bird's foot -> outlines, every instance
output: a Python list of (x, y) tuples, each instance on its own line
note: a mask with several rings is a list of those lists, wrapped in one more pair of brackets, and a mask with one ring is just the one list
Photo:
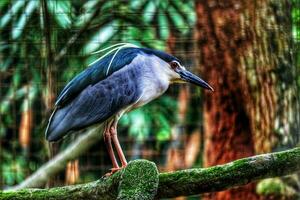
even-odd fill
[(110, 176), (116, 172), (121, 170), (125, 168), (127, 165), (123, 165), (122, 167), (112, 168), (111, 167), (110, 172), (107, 173), (103, 176), (107, 177)]

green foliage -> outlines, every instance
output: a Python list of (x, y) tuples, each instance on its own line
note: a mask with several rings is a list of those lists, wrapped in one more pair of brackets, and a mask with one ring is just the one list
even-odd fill
[[(294, 64), (296, 64), (298, 75), (300, 71), (300, 5), (299, 1), (295, 0), (293, 0), (292, 3), (292, 27), (293, 41), (295, 45), (296, 49), (295, 47), (294, 58), (295, 56)], [(300, 76), (298, 76), (298, 81), (297, 79), (298, 87), (300, 87)]]
[(148, 105), (135, 110), (128, 113), (123, 116), (120, 121), (120, 125), (127, 127), (129, 131), (129, 135), (138, 140), (143, 140), (153, 134), (158, 141), (165, 141), (170, 139), (171, 133), (171, 125), (177, 121), (176, 116), (177, 104), (176, 100), (172, 99), (173, 98), (167, 96), (163, 96)]
[[(54, 0), (45, 0), (48, 9), (43, 13), (41, 1), (33, 0), (0, 0), (0, 7), (0, 106), (0, 139), (3, 144), (1, 148), (6, 152), (5, 169), (8, 173), (16, 166), (30, 173), (33, 169), (21, 163), (27, 157), (23, 155), (13, 156), (16, 149), (21, 149), (20, 144), (16, 141), (14, 146), (10, 144), (10, 140), (14, 140), (18, 138), (22, 112), (29, 109), (33, 110), (33, 127), (30, 135), (43, 142), (45, 124), (48, 116), (46, 106), (49, 79), (47, 74), (49, 61), (55, 64), (52, 69), (55, 77), (55, 87), (59, 92), (68, 81), (85, 68), (92, 61), (96, 59), (98, 55), (89, 55), (94, 51), (119, 42), (129, 42), (139, 45), (164, 50), (170, 33), (182, 35), (191, 33), (195, 18), (193, 1), (169, 0), (165, 1), (149, 0), (117, 1), (96, 0), (82, 1)], [(170, 136), (171, 125), (175, 122), (174, 116), (177, 108), (175, 100), (169, 97), (163, 97), (147, 106), (124, 116), (121, 122), (121, 126), (128, 128), (130, 136), (142, 140), (154, 135), (157, 140), (162, 141), (167, 140)], [(35, 155), (46, 155), (46, 147), (31, 147), (29, 151)], [(8, 185), (21, 181), (25, 175), (20, 174), (11, 181), (6, 174), (3, 182)], [(39, 156), (39, 159), (35, 159), (33, 165), (37, 166), (44, 162), (44, 156)], [(46, 42), (45, 28), (48, 28), (50, 33), (50, 47)], [(49, 58), (47, 53), (51, 49), (54, 58)], [(43, 14), (48, 14), (48, 21), (44, 21)], [(73, 37), (79, 33), (79, 37)], [(66, 50), (65, 55), (62, 50)], [(57, 59), (59, 54), (61, 58)]]
[(292, 5), (292, 31), (293, 37), (296, 42), (300, 42), (300, 5), (299, 1), (295, 0), (293, 0), (292, 3), (293, 7)]
[(266, 179), (259, 182), (256, 187), (256, 190), (259, 195), (277, 197), (277, 198), (281, 197), (281, 198), (285, 197), (289, 197), (289, 199), (296, 199), (297, 194), (295, 190), (291, 187), (284, 183), (282, 179), (278, 178), (269, 178), (271, 179)]
[[(46, 113), (47, 85), (48, 78), (47, 76), (48, 64), (47, 50), (52, 49), (55, 60), (65, 48), (67, 52), (55, 64), (53, 68), (56, 80), (55, 85), (58, 91), (71, 79), (98, 57), (89, 53), (119, 42), (128, 42), (143, 46), (164, 50), (171, 33), (181, 36), (190, 35), (196, 19), (194, 8), (194, 1), (172, 0), (142, 0), (120, 1), (93, 0), (83, 1), (53, 0), (46, 0), (49, 17), (49, 21), (44, 22), (41, 6), (42, 1), (32, 0), (0, 0), (0, 7), (0, 123), (0, 136), (2, 152), (5, 152), (0, 159), (1, 163), (5, 172), (4, 183), (9, 185), (21, 181), (25, 175), (21, 169), (31, 171), (35, 168), (24, 165), (25, 155), (14, 156), (16, 150), (21, 148), (18, 141), (12, 141), (17, 139), (22, 114), (24, 110), (32, 109), (34, 115), (32, 136), (42, 141), (44, 136), (43, 131), (48, 117)], [(120, 130), (128, 129), (130, 137), (142, 140), (153, 136), (158, 141), (165, 141), (169, 139), (172, 125), (176, 122), (175, 115), (178, 103), (170, 97), (164, 96), (148, 105), (124, 116), (120, 123)], [(299, 73), (300, 61), (299, 45), (300, 37), (300, 8), (298, 0), (292, 0), (292, 30), (294, 41), (296, 45), (295, 62)], [(37, 166), (44, 162), (45, 147), (31, 147), (30, 152), (39, 156), (29, 166)], [(50, 47), (46, 45), (44, 31), (46, 26), (50, 30)], [(67, 42), (82, 30), (81, 34), (68, 46)], [(14, 169), (19, 169), (15, 177), (8, 176)], [(190, 110), (190, 116), (197, 116), (194, 110)], [(297, 81), (300, 87), (300, 76)]]
[(58, 25), (64, 29), (66, 29), (70, 28), (72, 24), (71, 17), (71, 16), (73, 12), (71, 4), (71, 1), (63, 1), (51, 0), (46, 2), (48, 2), (48, 8), (55, 21)]
[(26, 177), (24, 171), (21, 169), (24, 169), (26, 166), (26, 162), (24, 157), (22, 156), (18, 156), (15, 158), (12, 157), (13, 155), (9, 153), (4, 151), (5, 152), (2, 152), (4, 159), (5, 162), (1, 163), (3, 172), (3, 178), (6, 184), (11, 186), (19, 182), (20, 182)]

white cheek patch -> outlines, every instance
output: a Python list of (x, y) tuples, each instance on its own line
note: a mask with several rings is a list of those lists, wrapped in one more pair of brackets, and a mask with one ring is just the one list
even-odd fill
[(181, 78), (179, 74), (173, 71), (174, 77), (178, 79), (180, 79)]
[(168, 71), (167, 69), (170, 79), (170, 80), (175, 79), (181, 78), (180, 77), (180, 75), (172, 69), (168, 67)]

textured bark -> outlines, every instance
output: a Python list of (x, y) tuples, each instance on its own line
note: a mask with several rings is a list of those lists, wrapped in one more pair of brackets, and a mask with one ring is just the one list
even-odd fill
[(57, 93), (55, 85), (57, 81), (56, 80), (56, 76), (57, 68), (54, 63), (54, 53), (52, 49), (51, 38), (51, 23), (48, 11), (47, 1), (46, 0), (42, 0), (41, 3), (41, 7), (43, 23), (43, 30), (44, 42), (45, 60), (44, 58), (47, 78), (47, 93), (45, 99), (45, 104), (48, 112), (51, 110), (54, 105), (55, 97), (56, 93)]
[[(214, 1), (198, 0), (196, 4), (197, 20), (196, 29), (197, 27), (196, 37), (200, 51), (200, 65), (206, 80), (216, 89), (213, 94), (206, 91), (205, 95), (204, 125), (205, 131), (205, 166), (211, 166), (259, 153), (270, 152), (278, 142), (278, 132), (281, 131), (282, 141), (289, 141), (290, 122), (294, 118), (287, 115), (293, 115), (292, 106), (293, 94), (287, 85), (284, 92), (281, 88), (285, 80), (281, 80), (281, 70), (288, 74), (292, 74), (290, 67), (291, 61), (288, 54), (289, 48), (287, 33), (282, 28), (288, 15), (283, 15), (285, 9), (287, 9), (285, 1), (257, 0), (253, 1), (239, 0), (226, 0)], [(205, 199), (257, 199), (254, 185), (249, 185), (245, 187), (219, 193), (209, 194)]]
[(0, 200), (13, 199), (54, 199), (58, 200), (73, 199), (142, 199), (164, 198), (173, 197), (184, 195), (192, 195), (223, 190), (233, 187), (246, 184), (259, 179), (282, 176), (300, 171), (300, 148), (296, 148), (288, 151), (261, 155), (242, 159), (223, 165), (216, 166), (208, 168), (198, 168), (158, 174), (155, 164), (145, 160), (137, 160), (132, 162), (123, 170), (116, 173), (110, 177), (101, 179), (97, 181), (86, 184), (47, 189), (24, 189), (16, 191), (7, 191), (0, 193)]

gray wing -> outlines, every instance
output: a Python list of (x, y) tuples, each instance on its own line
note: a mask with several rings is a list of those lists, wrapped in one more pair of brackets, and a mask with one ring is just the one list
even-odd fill
[(108, 55), (97, 62), (79, 74), (70, 81), (65, 87), (62, 91), (60, 95), (59, 95), (55, 104), (58, 107), (62, 107), (78, 95), (82, 91), (87, 87), (105, 79), (115, 72), (121, 69), (131, 63), (132, 61), (141, 50), (138, 48), (133, 48), (125, 48), (119, 51), (116, 55), (109, 70), (108, 69), (109, 64), (114, 56), (114, 52)]
[(57, 141), (71, 131), (80, 129), (97, 123), (101, 123), (121, 110), (133, 104), (138, 100), (140, 93), (136, 81), (138, 70), (120, 70), (109, 77), (101, 81), (94, 85), (91, 85), (86, 88), (71, 102), (63, 107), (56, 110), (50, 119), (46, 133), (47, 140), (52, 141)]

